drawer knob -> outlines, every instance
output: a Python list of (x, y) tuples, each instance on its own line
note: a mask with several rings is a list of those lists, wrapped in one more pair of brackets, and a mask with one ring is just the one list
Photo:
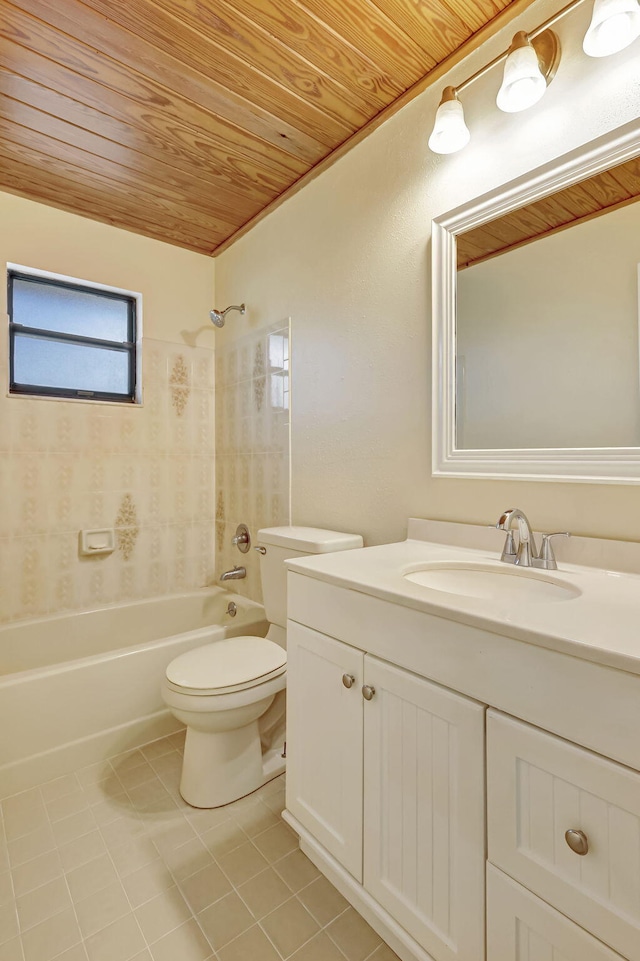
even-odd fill
[(342, 675), (342, 682), (345, 688), (350, 689), (355, 682), (355, 677), (350, 674), (346, 673)]
[(375, 687), (368, 685), (364, 685), (362, 688), (362, 695), (367, 701), (371, 701), (375, 693)]
[(565, 839), (568, 845), (573, 852), (582, 856), (587, 854), (589, 849), (588, 839), (584, 832), (574, 829), (568, 829), (565, 834)]

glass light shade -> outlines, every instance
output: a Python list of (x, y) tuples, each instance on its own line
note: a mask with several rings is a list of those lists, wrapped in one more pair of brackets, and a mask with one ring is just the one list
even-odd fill
[(541, 71), (540, 66), (536, 52), (530, 42), (511, 50), (505, 62), (503, 81), (497, 96), (497, 105), (503, 112), (517, 112), (529, 108), (541, 99), (546, 90), (547, 82)]
[(456, 152), (466, 146), (470, 139), (470, 133), (465, 123), (462, 104), (456, 99), (442, 101), (437, 111), (433, 130), (427, 144), (432, 151), (439, 154), (448, 154)]
[(595, 0), (592, 18), (591, 22), (583, 41), (583, 49), (586, 54), (593, 57), (603, 57), (618, 52), (631, 44), (640, 34), (640, 4), (635, 0)]

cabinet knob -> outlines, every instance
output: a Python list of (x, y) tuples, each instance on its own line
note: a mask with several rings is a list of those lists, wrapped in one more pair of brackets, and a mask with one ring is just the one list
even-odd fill
[(375, 687), (368, 685), (364, 685), (362, 688), (362, 695), (366, 700), (371, 701), (374, 696), (375, 692)]
[(345, 688), (350, 689), (355, 682), (355, 677), (350, 674), (346, 673), (342, 675), (342, 682)]
[(580, 830), (574, 829), (570, 829), (565, 832), (565, 839), (568, 845), (573, 852), (582, 856), (588, 854), (589, 846), (587, 836)]

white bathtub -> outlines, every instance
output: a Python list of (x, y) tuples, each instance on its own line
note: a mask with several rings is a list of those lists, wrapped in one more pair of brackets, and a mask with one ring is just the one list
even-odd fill
[[(180, 653), (222, 637), (240, 634), (265, 635), (268, 627), (262, 606), (218, 588), (123, 604), (92, 611), (23, 621), (0, 628), (0, 798), (179, 730), (180, 725), (165, 708), (159, 690), (166, 665)], [(238, 606), (235, 618), (226, 613), (230, 600)]]

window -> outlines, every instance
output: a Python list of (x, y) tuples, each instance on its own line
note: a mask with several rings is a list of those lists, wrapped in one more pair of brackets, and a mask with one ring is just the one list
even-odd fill
[(136, 333), (139, 295), (83, 283), (70, 278), (42, 274), (10, 266), (8, 272), (8, 300), (10, 343), (10, 393), (125, 402), (136, 402)]

